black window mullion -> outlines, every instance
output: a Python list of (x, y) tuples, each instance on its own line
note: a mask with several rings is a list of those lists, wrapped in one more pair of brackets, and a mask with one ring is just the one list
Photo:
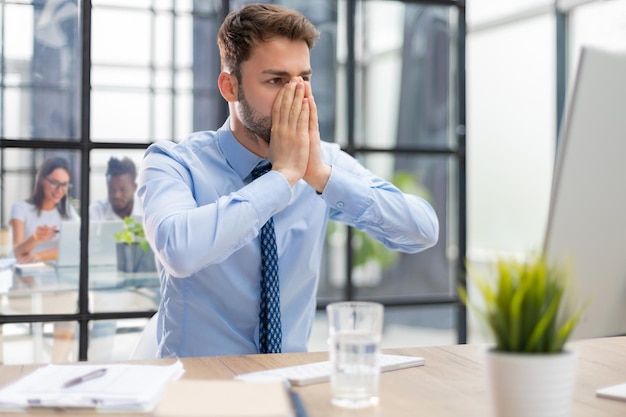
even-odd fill
[[(458, 242), (457, 268), (457, 285), (465, 285), (463, 278), (466, 274), (466, 267), (465, 263), (467, 247), (467, 197), (466, 190), (467, 186), (466, 145), (466, 77), (465, 71), (466, 55), (466, 11), (464, 4), (458, 8), (457, 64), (458, 70), (457, 78), (458, 102), (457, 112), (458, 118), (456, 132), (458, 155), (457, 153), (458, 165)], [(467, 343), (467, 313), (465, 305), (457, 299), (457, 343)]]
[(89, 209), (90, 183), (89, 179), (90, 165), (90, 146), (91, 140), (90, 131), (91, 105), (91, 27), (92, 7), (91, 0), (82, 0), (81, 19), (81, 83), (80, 116), (80, 139), (81, 179), (83, 179), (80, 184), (82, 202), (80, 207), (81, 223), (81, 240), (80, 255), (78, 312), (79, 316), (79, 348), (78, 359), (82, 361), (87, 360), (88, 342), (89, 306), (88, 257), (89, 227)]

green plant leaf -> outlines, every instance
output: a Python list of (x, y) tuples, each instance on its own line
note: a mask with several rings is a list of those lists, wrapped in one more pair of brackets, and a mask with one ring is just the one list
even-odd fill
[(556, 333), (556, 335), (553, 348), (555, 352), (561, 351), (574, 330), (579, 321), (587, 307), (589, 303), (589, 299), (584, 305), (577, 309), (575, 313), (560, 327)]
[(134, 243), (140, 244), (144, 252), (147, 252), (149, 248), (149, 244), (145, 238), (145, 232), (142, 223), (131, 217), (125, 217), (123, 220), (124, 224), (124, 228), (121, 232), (115, 233), (115, 239), (119, 242), (124, 243), (130, 245)]
[(547, 331), (550, 324), (556, 318), (560, 303), (562, 297), (556, 296), (551, 301), (548, 308), (539, 319), (534, 328), (524, 348), (524, 351), (529, 352), (551, 352), (550, 348), (552, 335)]
[(565, 304), (565, 295), (569, 285), (573, 283), (567, 269), (560, 265), (552, 265), (542, 256), (536, 256), (525, 262), (502, 259), (498, 259), (494, 265), (495, 277), (491, 280), (474, 273), (468, 275), (468, 283), (475, 284), (477, 300), (470, 300), (466, 288), (459, 287), (458, 292), (461, 300), (490, 330), (494, 338), (495, 348), (501, 351), (537, 353), (549, 353), (561, 351), (578, 323), (586, 305), (579, 308), (572, 313)]

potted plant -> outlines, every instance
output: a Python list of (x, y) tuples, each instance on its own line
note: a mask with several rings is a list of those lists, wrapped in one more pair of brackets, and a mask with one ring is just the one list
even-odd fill
[(460, 298), (477, 317), (479, 322), (487, 326), (494, 340), (494, 346), (486, 351), (485, 360), (488, 386), (494, 411), (495, 417), (551, 417), (568, 416), (570, 412), (576, 371), (576, 353), (565, 346), (580, 319), (585, 306), (576, 306), (573, 301), (572, 274), (565, 265), (552, 264), (543, 256), (535, 256), (527, 262), (502, 259), (496, 261), (495, 274), (490, 281), (489, 276), (470, 273), (468, 282), (470, 290), (475, 289), (476, 297), (469, 297), (466, 288), (459, 288)]
[(117, 265), (118, 271), (125, 272), (151, 272), (156, 271), (154, 255), (146, 239), (142, 223), (133, 217), (125, 217), (123, 230), (115, 234), (116, 244)]

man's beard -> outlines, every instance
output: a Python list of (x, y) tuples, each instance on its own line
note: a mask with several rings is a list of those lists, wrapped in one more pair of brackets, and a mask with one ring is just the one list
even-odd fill
[(271, 135), (271, 126), (272, 124), (271, 117), (264, 117), (259, 115), (250, 105), (245, 96), (244, 89), (240, 87), (238, 96), (239, 106), (239, 114), (242, 124), (252, 133), (269, 143)]
[(110, 203), (113, 210), (118, 216), (122, 217), (123, 214), (127, 212), (132, 212), (132, 208), (133, 202), (132, 200), (128, 202), (128, 203), (121, 207), (118, 205), (114, 205), (111, 201)]

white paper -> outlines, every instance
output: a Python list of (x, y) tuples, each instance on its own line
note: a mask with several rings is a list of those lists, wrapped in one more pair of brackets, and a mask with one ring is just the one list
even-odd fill
[(40, 270), (54, 270), (54, 267), (49, 264), (50, 263), (42, 262), (34, 262), (30, 263), (14, 263), (14, 268), (19, 271)]
[(1, 258), (0, 261), (0, 270), (9, 269), (15, 264), (16, 260), (15, 258)]
[(626, 401), (626, 383), (623, 383), (615, 385), (601, 388), (596, 390), (596, 395), (599, 397), (619, 400)]
[[(182, 363), (178, 361), (173, 364), (164, 366), (119, 364), (103, 365), (48, 365), (38, 369), (6, 387), (0, 390), (0, 409), (22, 409), (30, 407), (44, 407), (67, 408), (85, 407), (111, 411), (150, 411), (158, 402), (167, 382), (178, 378), (185, 372)], [(62, 386), (68, 381), (102, 368), (106, 369), (106, 375), (66, 388)]]

